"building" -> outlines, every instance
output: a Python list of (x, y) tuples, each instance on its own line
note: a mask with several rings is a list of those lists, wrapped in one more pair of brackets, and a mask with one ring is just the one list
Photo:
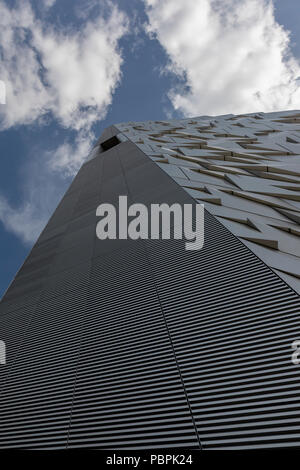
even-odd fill
[[(172, 121), (117, 124), (105, 131), (75, 178), (5, 295), (0, 306), (0, 339), (6, 342), (7, 365), (0, 365), (0, 448), (41, 448), (45, 449), (87, 447), (122, 449), (172, 448), (235, 449), (293, 447), (300, 446), (300, 366), (292, 361), (292, 343), (300, 337), (300, 111), (290, 112), (197, 118)], [(96, 207), (102, 202), (117, 204), (119, 195), (127, 195), (130, 201), (142, 203), (205, 203), (205, 244), (200, 251), (185, 251), (184, 240), (98, 240), (96, 236)]]

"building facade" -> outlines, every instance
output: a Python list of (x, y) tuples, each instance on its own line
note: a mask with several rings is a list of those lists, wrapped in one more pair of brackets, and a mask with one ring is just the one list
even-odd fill
[[(106, 129), (77, 175), (4, 296), (0, 306), (0, 338), (6, 343), (7, 365), (0, 365), (0, 448), (58, 449), (62, 448), (149, 449), (157, 448), (252, 449), (300, 446), (300, 365), (292, 361), (292, 345), (300, 336), (300, 112), (294, 112), (196, 118), (170, 121), (119, 124)], [(199, 251), (185, 251), (184, 240), (99, 240), (96, 235), (96, 209), (101, 202), (117, 205), (119, 195), (126, 195), (131, 203), (144, 203), (147, 207), (154, 203), (205, 204), (205, 246)]]

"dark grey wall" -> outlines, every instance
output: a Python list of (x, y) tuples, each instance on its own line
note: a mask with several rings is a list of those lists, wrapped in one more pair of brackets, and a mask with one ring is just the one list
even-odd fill
[(16, 447), (45, 448), (81, 447), (118, 448), (189, 447), (224, 448), (297, 445), (300, 441), (296, 421), (299, 417), (299, 369), (291, 363), (291, 343), (297, 336), (299, 329), (299, 297), (212, 216), (205, 215), (205, 245), (201, 251), (185, 251), (184, 240), (101, 241), (96, 238), (96, 207), (102, 202), (117, 203), (119, 195), (128, 195), (130, 202), (167, 202), (194, 203), (193, 199), (132, 143), (125, 142), (101, 154), (82, 167), (5, 296), (0, 307), (0, 338), (7, 343), (8, 364), (0, 367), (0, 448)]

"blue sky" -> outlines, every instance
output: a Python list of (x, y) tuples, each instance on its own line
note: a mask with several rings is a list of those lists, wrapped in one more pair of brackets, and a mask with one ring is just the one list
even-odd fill
[(0, 296), (5, 291), (83, 160), (90, 146), (105, 127), (117, 122), (163, 119), (205, 114), (240, 113), (258, 111), (275, 111), (300, 108), (300, 59), (299, 0), (126, 0), (56, 0), (8, 1), (0, 0), (0, 78), (6, 85), (6, 104), (0, 104)]

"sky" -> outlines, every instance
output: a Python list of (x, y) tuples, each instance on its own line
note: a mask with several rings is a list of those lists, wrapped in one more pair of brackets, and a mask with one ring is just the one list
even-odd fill
[(129, 121), (159, 120), (206, 115), (300, 109), (300, 30), (299, 26), (300, 6), (299, 0), (23, 0), (0, 0), (0, 79), (6, 87), (6, 104), (0, 104), (0, 296), (4, 293), (98, 136), (111, 124)]

